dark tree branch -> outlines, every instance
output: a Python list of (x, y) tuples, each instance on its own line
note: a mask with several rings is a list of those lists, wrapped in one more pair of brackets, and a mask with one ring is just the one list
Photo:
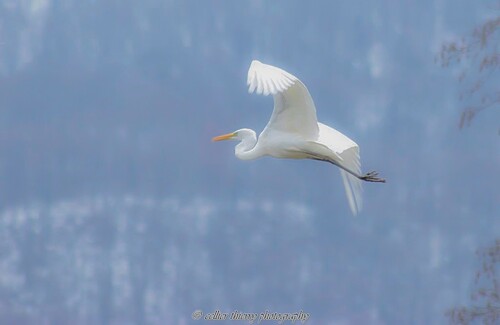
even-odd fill
[[(452, 65), (461, 65), (463, 68), (458, 78), (463, 87), (460, 93), (460, 99), (471, 101), (473, 104), (464, 107), (460, 118), (459, 127), (469, 126), (474, 118), (479, 112), (495, 107), (500, 108), (500, 98), (497, 84), (492, 80), (500, 66), (500, 53), (499, 49), (500, 43), (500, 16), (489, 20), (474, 29), (470, 36), (457, 41), (443, 43), (440, 53), (437, 59), (440, 63), (442, 67), (448, 67)], [(500, 10), (500, 2), (496, 11)], [(473, 98), (479, 95), (479, 99)]]
[(465, 307), (464, 306), (451, 309), (446, 313), (452, 324), (468, 324), (477, 321), (481, 321), (485, 324), (498, 324), (500, 321), (500, 280), (498, 276), (498, 269), (500, 262), (500, 239), (497, 239), (493, 246), (479, 251), (478, 254), (482, 262), (480, 270), (476, 274), (475, 282), (476, 288), (471, 297), (472, 302), (471, 306)]

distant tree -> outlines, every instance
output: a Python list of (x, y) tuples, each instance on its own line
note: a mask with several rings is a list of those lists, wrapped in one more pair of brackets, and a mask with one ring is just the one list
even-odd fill
[(497, 239), (495, 243), (490, 247), (478, 251), (477, 253), (481, 260), (481, 266), (479, 270), (476, 274), (475, 283), (476, 288), (470, 297), (472, 301), (471, 306), (465, 307), (457, 307), (448, 311), (447, 314), (452, 324), (466, 324), (482, 322), (484, 324), (500, 324), (500, 281), (498, 272), (498, 268), (500, 264), (500, 239)]
[[(500, 106), (500, 88), (494, 79), (500, 65), (500, 40), (499, 36), (500, 26), (500, 15), (488, 20), (477, 27), (473, 31), (468, 37), (464, 37), (460, 40), (443, 43), (440, 53), (436, 60), (441, 63), (442, 67), (448, 67), (452, 65), (460, 66), (459, 82), (463, 85), (460, 95), (461, 100), (467, 101), (460, 117), (459, 127), (469, 126), (474, 117), (480, 112), (486, 109), (498, 109)], [(494, 10), (500, 14), (500, 2), (499, 0)]]

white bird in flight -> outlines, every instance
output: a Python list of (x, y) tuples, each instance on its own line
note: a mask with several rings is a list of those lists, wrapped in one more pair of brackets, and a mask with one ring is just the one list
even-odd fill
[(356, 215), (362, 208), (362, 181), (375, 182), (386, 182), (381, 178), (377, 177), (378, 173), (373, 171), (362, 175), (361, 170), (358, 145), (348, 137), (336, 130), (317, 121), (315, 105), (305, 85), (297, 78), (291, 74), (279, 68), (254, 60), (251, 64), (248, 73), (247, 83), (249, 87), (249, 93), (255, 92), (266, 96), (272, 94), (274, 98), (274, 109), (270, 120), (258, 138), (255, 131), (245, 128), (226, 134), (214, 137), (212, 141), (217, 141), (234, 139), (241, 141), (235, 148), (235, 156), (242, 160), (252, 160), (266, 155), (278, 158), (301, 159), (313, 159), (331, 163), (339, 167), (352, 213)]

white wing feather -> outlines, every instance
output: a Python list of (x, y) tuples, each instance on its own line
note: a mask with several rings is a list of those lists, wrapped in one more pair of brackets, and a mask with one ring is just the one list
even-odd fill
[[(349, 204), (350, 207), (353, 214), (356, 215), (361, 211), (363, 202), (362, 201), (362, 181), (356, 177), (342, 169), (340, 171), (343, 181)], [(343, 158), (342, 165), (358, 174), (362, 173), (361, 172), (359, 156), (359, 149), (357, 146), (346, 150), (339, 155)]]
[(289, 73), (279, 68), (269, 65), (261, 63), (260, 61), (254, 60), (251, 64), (248, 73), (247, 83), (249, 87), (249, 93), (256, 91), (257, 94), (262, 94), (266, 96), (270, 94), (274, 95), (287, 89), (298, 79)]
[[(320, 131), (317, 142), (321, 143), (340, 156), (342, 160), (336, 162), (339, 164), (353, 172), (359, 175), (361, 174), (361, 168), (359, 152), (359, 148), (357, 144), (345, 135), (336, 130), (321, 123), (318, 123)], [(353, 175), (342, 169), (340, 169), (350, 208), (354, 215), (358, 214), (362, 208), (362, 181)]]
[(275, 131), (294, 134), (308, 140), (314, 140), (317, 138), (319, 131), (314, 103), (305, 85), (297, 78), (291, 74), (279, 68), (254, 60), (251, 64), (248, 73), (247, 83), (249, 87), (249, 92), (266, 95), (272, 94), (274, 97), (274, 110), (269, 122), (261, 135), (267, 136)]

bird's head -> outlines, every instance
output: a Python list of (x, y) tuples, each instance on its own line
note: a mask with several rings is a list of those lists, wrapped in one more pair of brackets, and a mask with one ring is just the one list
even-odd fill
[(231, 133), (225, 134), (212, 138), (212, 141), (234, 140), (237, 140), (242, 141), (248, 139), (256, 139), (256, 134), (253, 130), (244, 128), (235, 131)]
[(257, 137), (255, 131), (248, 129), (239, 129), (239, 130), (226, 134), (215, 137), (212, 139), (213, 141), (232, 140), (236, 140), (241, 142), (235, 147), (235, 154), (239, 159), (246, 160), (258, 158), (262, 155), (258, 150), (252, 150), (256, 145), (257, 141)]

